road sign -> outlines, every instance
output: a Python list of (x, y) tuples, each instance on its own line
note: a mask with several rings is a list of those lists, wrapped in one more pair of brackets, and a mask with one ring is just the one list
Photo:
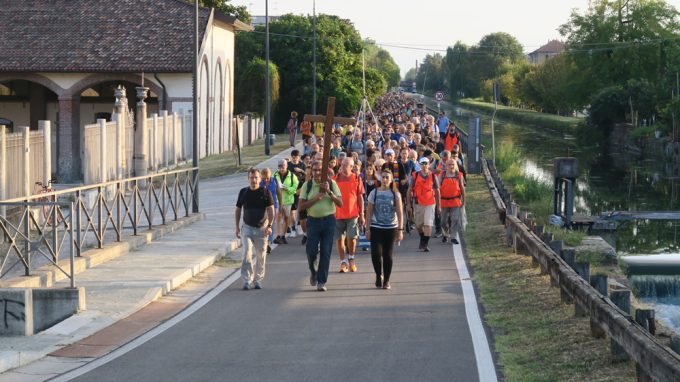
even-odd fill
[(435, 99), (439, 102), (443, 101), (444, 97), (444, 96), (443, 92), (439, 91), (438, 90), (435, 94)]

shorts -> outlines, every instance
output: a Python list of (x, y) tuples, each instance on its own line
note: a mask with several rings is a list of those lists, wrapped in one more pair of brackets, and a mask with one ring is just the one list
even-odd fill
[(358, 222), (358, 217), (353, 218), (345, 219), (337, 219), (336, 222), (335, 239), (340, 240), (346, 236), (351, 239), (355, 239), (359, 237)]
[(291, 212), (291, 209), (292, 205), (282, 205), (280, 208), (280, 210), (284, 211), (286, 217), (289, 217)]
[(424, 205), (414, 204), (414, 218), (416, 226), (419, 229), (424, 226), (428, 226), (432, 227), (434, 224), (436, 205), (422, 206)]
[(300, 195), (296, 194), (294, 196), (294, 201), (292, 205), (291, 210), (297, 210), (298, 208), (299, 200), (299, 196)]
[(299, 221), (306, 220), (307, 218), (307, 210), (303, 210), (298, 212), (298, 217)]

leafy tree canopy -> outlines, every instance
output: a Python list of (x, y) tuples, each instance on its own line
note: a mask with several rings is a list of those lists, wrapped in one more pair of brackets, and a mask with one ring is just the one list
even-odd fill
[[(247, 10), (246, 6), (236, 6), (230, 3), (231, 0), (199, 0), (199, 5), (205, 7), (210, 8), (214, 8), (222, 13), (235, 16), (239, 20), (243, 22), (248, 24), (251, 22), (252, 18)], [(188, 2), (193, 4), (195, 0), (188, 0)]]

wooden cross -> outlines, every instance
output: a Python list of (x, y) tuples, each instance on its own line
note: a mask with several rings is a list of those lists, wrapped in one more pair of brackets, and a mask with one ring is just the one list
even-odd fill
[(332, 128), (334, 123), (339, 123), (345, 125), (355, 125), (357, 121), (353, 118), (347, 118), (334, 116), (335, 110), (335, 105), (336, 97), (329, 97), (327, 104), (327, 111), (326, 115), (305, 115), (303, 119), (310, 122), (324, 122), (324, 140), (323, 151), (322, 168), (321, 181), (324, 182), (328, 180), (328, 167), (330, 156), (331, 137), (333, 132)]

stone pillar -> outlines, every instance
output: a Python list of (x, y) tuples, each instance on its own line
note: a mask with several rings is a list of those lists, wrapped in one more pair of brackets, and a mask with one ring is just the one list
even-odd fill
[(123, 179), (125, 135), (124, 137), (127, 118), (126, 116), (127, 108), (127, 101), (125, 88), (119, 85), (114, 92), (115, 97), (116, 135), (116, 179)]
[(145, 176), (148, 172), (148, 159), (147, 152), (148, 140), (146, 126), (146, 122), (147, 106), (145, 102), (149, 88), (145, 87), (136, 87), (138, 100), (137, 107), (137, 124), (135, 134), (135, 149), (134, 162), (135, 176)]
[(59, 178), (61, 182), (68, 181), (73, 181), (80, 178), (81, 174), (81, 139), (80, 116), (80, 96), (59, 96), (59, 120), (58, 143), (58, 158)]

